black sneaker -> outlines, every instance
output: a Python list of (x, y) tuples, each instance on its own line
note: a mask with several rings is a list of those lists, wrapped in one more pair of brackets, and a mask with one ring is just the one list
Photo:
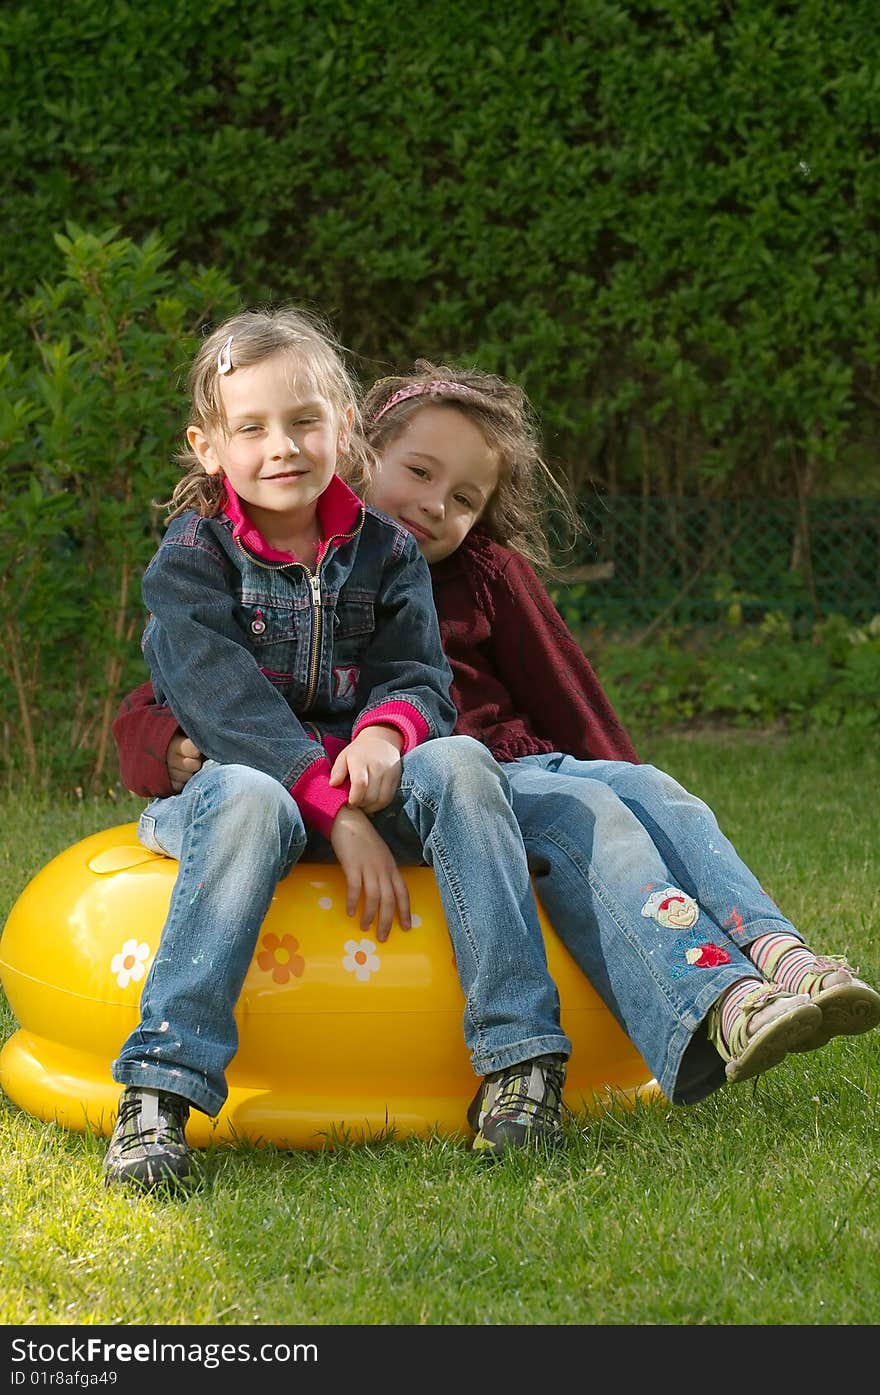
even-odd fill
[(487, 1076), (468, 1109), (468, 1121), (476, 1136), (471, 1147), (480, 1152), (500, 1153), (506, 1148), (517, 1148), (540, 1142), (555, 1144), (560, 1141), (562, 1132), (562, 1095), (566, 1071), (566, 1058), (560, 1055), (547, 1055), (523, 1062)]
[(185, 1129), (189, 1113), (189, 1103), (179, 1095), (127, 1086), (120, 1098), (118, 1117), (102, 1164), (106, 1183), (131, 1183), (147, 1189), (163, 1185), (189, 1187), (195, 1180), (192, 1171), (190, 1150), (185, 1139)]

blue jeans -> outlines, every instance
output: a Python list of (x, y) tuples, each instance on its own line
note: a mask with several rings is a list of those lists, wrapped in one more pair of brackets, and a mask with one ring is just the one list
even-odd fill
[(557, 753), (524, 757), (504, 765), (539, 896), (555, 931), (642, 1055), (670, 1102), (685, 1104), (699, 1100), (724, 1083), (724, 1066), (705, 1034), (705, 1014), (727, 986), (743, 978), (764, 979), (743, 951), (754, 939), (771, 930), (799, 934), (777, 908), (723, 834), (711, 809), (664, 772), (651, 766), (609, 761), (586, 762)]
[[(207, 762), (178, 795), (152, 802), (140, 817), (139, 836), (145, 845), (179, 860), (179, 868), (159, 946), (142, 991), (139, 1024), (123, 1045), (111, 1071), (116, 1083), (175, 1092), (209, 1115), (217, 1115), (227, 1096), (225, 1072), (238, 1044), (234, 1011), (276, 884), (300, 858), (326, 860), (334, 855), (319, 834), (308, 835), (295, 801), (277, 780), (248, 767)], [(511, 808), (506, 776), (485, 748), (469, 737), (433, 739), (403, 757), (400, 790), (391, 805), (372, 820), (400, 864), (428, 863), (434, 870), (465, 997), (464, 1032), (474, 1071), (480, 1076), (545, 1053), (570, 1054), (571, 1042), (561, 1031), (558, 993), (549, 974), (522, 838)]]

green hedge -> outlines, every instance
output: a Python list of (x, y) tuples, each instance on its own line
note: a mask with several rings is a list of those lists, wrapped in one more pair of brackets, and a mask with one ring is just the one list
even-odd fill
[(57, 268), (51, 235), (70, 219), (94, 233), (117, 225), (137, 242), (157, 230), (182, 267), (216, 265), (249, 300), (309, 300), (334, 317), (367, 379), (422, 354), (474, 359), (521, 381), (542, 411), (553, 456), (577, 486), (593, 477), (611, 491), (638, 478), (654, 493), (861, 490), (879, 487), (869, 445), (878, 386), (880, 295), (876, 287), (880, 26), (871, 0), (679, 0), (450, 3), (404, 7), (386, 0), (309, 4), (296, 0), (71, 0), (28, 0), (0, 13), (0, 77), (7, 116), (0, 135), (6, 309)]
[(122, 694), (146, 676), (138, 645), (144, 621), (140, 576), (161, 535), (162, 522), (151, 501), (168, 497), (179, 472), (172, 459), (180, 444), (186, 406), (182, 387), (201, 321), (229, 312), (239, 300), (232, 286), (215, 271), (187, 278), (172, 274), (160, 240), (148, 237), (141, 246), (109, 234), (99, 238), (74, 228), (56, 241), (63, 274), (29, 298), (26, 308), (35, 346), (32, 355), (0, 354), (0, 494), (0, 705), (3, 739), (0, 779), (98, 786), (116, 777), (116, 762), (109, 727)]
[[(575, 487), (622, 495), (718, 498), (795, 495), (803, 509), (822, 492), (880, 493), (873, 443), (880, 388), (880, 294), (876, 287), (880, 163), (877, 159), (880, 29), (869, 0), (684, 0), (451, 3), (415, 8), (378, 0), (307, 5), (296, 0), (27, 1), (0, 9), (0, 247), (5, 273), (0, 299), (7, 331), (0, 360), (0, 691), (3, 779), (40, 771), (51, 781), (100, 783), (114, 776), (108, 723), (119, 694), (141, 675), (139, 573), (157, 539), (149, 500), (167, 490), (183, 406), (179, 383), (201, 325), (244, 302), (288, 299), (315, 304), (335, 320), (363, 382), (420, 354), (475, 362), (520, 381), (542, 413), (551, 458)], [(807, 539), (795, 537), (791, 554), (797, 571)]]
[(708, 724), (761, 727), (779, 725), (792, 729), (859, 728), (873, 739), (880, 725), (880, 614), (865, 626), (853, 626), (841, 616), (830, 616), (807, 635), (797, 635), (787, 617), (770, 613), (759, 625), (719, 631), (666, 631), (645, 642), (602, 644), (599, 636), (588, 636), (586, 642), (620, 718), (636, 732)]

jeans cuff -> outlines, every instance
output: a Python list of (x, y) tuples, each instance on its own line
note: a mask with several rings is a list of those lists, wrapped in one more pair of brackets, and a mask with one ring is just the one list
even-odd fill
[(471, 1061), (475, 1073), (480, 1076), (485, 1076), (543, 1055), (558, 1054), (568, 1059), (571, 1054), (571, 1043), (568, 1037), (561, 1033), (525, 1039), (490, 1052), (485, 1049), (471, 1053)]
[(184, 1099), (194, 1108), (212, 1118), (217, 1117), (225, 1102), (225, 1098), (221, 1098), (206, 1089), (201, 1079), (194, 1073), (178, 1067), (163, 1067), (150, 1063), (131, 1062), (114, 1063), (111, 1072), (113, 1080), (119, 1085), (158, 1091), (179, 1096)]

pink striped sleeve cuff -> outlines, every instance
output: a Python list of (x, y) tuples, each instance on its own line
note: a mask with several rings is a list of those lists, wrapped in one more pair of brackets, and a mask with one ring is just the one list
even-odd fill
[(366, 727), (379, 724), (393, 727), (403, 738), (402, 754), (406, 753), (426, 740), (429, 729), (426, 721), (414, 706), (404, 701), (392, 700), (371, 709), (360, 717), (353, 728), (352, 740)]
[(350, 785), (347, 779), (342, 786), (334, 787), (329, 786), (330, 762), (325, 758), (311, 764), (290, 790), (306, 823), (328, 838), (336, 815), (348, 800)]

